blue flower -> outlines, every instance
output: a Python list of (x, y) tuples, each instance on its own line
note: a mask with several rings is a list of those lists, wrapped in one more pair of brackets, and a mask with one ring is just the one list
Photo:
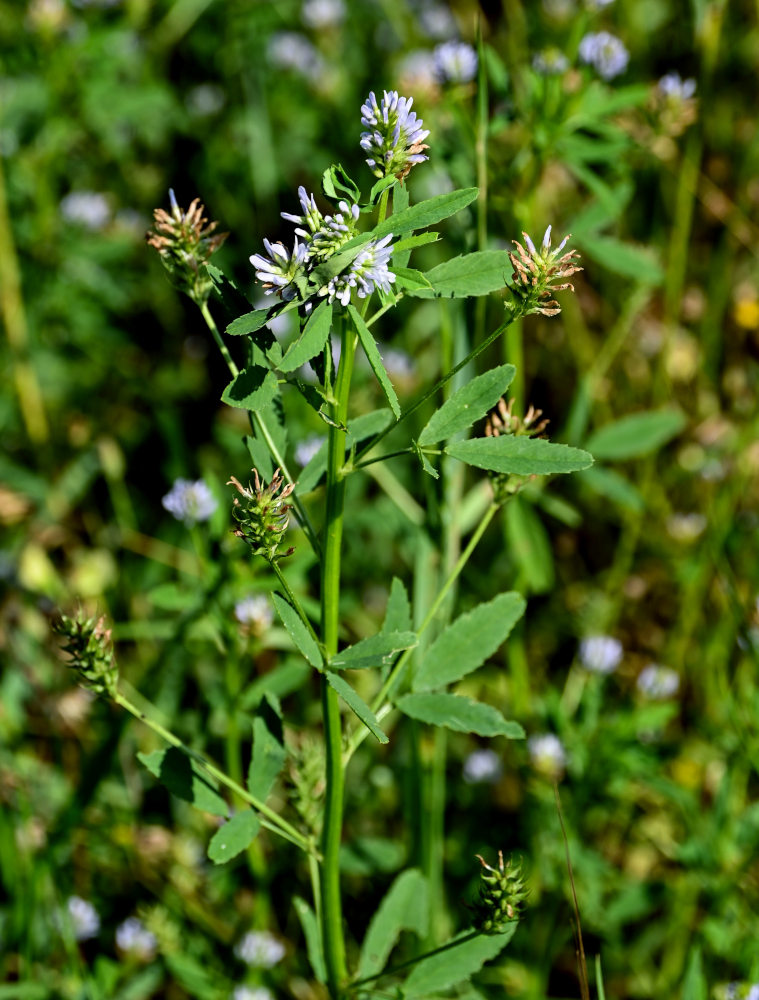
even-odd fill
[(269, 256), (265, 257), (260, 254), (251, 255), (250, 260), (256, 270), (256, 277), (262, 282), (267, 295), (278, 294), (285, 302), (293, 299), (297, 293), (295, 279), (298, 274), (303, 273), (308, 256), (307, 243), (300, 243), (296, 235), (292, 252), (288, 252), (282, 243), (272, 243), (264, 238), (264, 246)]
[(207, 520), (214, 513), (218, 504), (206, 483), (201, 480), (193, 481), (179, 478), (174, 483), (170, 491), (162, 498), (162, 506), (178, 520), (182, 520), (185, 524), (190, 525)]
[(693, 97), (696, 90), (696, 79), (690, 78), (683, 80), (678, 72), (671, 72), (661, 77), (657, 84), (657, 89), (661, 96), (676, 101), (683, 101)]
[(316, 205), (314, 194), (308, 195), (305, 189), (302, 185), (298, 190), (303, 215), (280, 213), (283, 219), (296, 223), (297, 227), (295, 233), (306, 241), (309, 259), (324, 260), (331, 256), (357, 234), (357, 223), (360, 212), (358, 205), (340, 201), (335, 215), (323, 215)]
[(437, 46), (434, 51), (435, 72), (440, 83), (467, 83), (473, 80), (477, 73), (478, 61), (477, 54), (472, 46), (463, 42), (450, 41)]
[(415, 165), (428, 159), (423, 151), (429, 147), (424, 142), (430, 130), (424, 130), (422, 122), (411, 109), (413, 99), (399, 96), (397, 91), (385, 92), (382, 101), (378, 103), (375, 94), (371, 92), (362, 107), (361, 124), (372, 130), (361, 134), (360, 145), (369, 156), (366, 161), (375, 175), (381, 178), (394, 175), (399, 179), (403, 179)]
[(609, 674), (614, 672), (621, 661), (623, 653), (622, 644), (615, 638), (603, 635), (588, 636), (581, 641), (579, 651), (580, 662), (585, 669), (591, 672), (601, 674)]
[(603, 79), (610, 80), (624, 72), (629, 62), (629, 53), (620, 39), (608, 32), (602, 31), (585, 35), (580, 42), (579, 49), (579, 54), (581, 61), (593, 67)]
[(320, 295), (329, 295), (329, 303), (337, 299), (342, 305), (347, 306), (350, 300), (352, 288), (356, 288), (359, 298), (367, 297), (376, 289), (389, 294), (396, 275), (387, 268), (393, 249), (388, 245), (392, 239), (392, 233), (382, 239), (370, 242), (358, 255), (347, 270), (331, 279), (325, 287), (321, 289)]

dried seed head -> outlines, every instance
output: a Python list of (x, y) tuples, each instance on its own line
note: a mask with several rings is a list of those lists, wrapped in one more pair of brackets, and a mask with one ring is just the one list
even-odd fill
[(240, 497), (233, 497), (233, 516), (240, 526), (233, 531), (235, 535), (245, 540), (251, 547), (253, 554), (264, 556), (269, 562), (292, 553), (292, 547), (280, 556), (278, 549), (288, 528), (291, 505), (285, 502), (294, 490), (293, 484), (285, 484), (278, 468), (267, 487), (260, 478), (257, 471), (253, 468), (254, 485), (243, 486), (233, 475), (227, 483), (235, 487)]
[(523, 314), (538, 313), (549, 316), (558, 315), (561, 310), (560, 305), (553, 297), (556, 292), (568, 289), (574, 291), (574, 287), (570, 282), (562, 280), (584, 269), (577, 265), (578, 251), (571, 250), (561, 255), (569, 239), (567, 235), (554, 251), (551, 247), (551, 225), (546, 231), (539, 251), (528, 234), (523, 232), (524, 246), (514, 239), (515, 252), (510, 251), (509, 256), (513, 269), (513, 292), (521, 301)]

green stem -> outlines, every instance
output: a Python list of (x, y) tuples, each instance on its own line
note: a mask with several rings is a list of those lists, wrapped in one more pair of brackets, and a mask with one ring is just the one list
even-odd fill
[(311, 636), (318, 644), (319, 639), (311, 623), (297, 598), (288, 583), (277, 561), (271, 561), (270, 565), (282, 586), (292, 606), (298, 615)]
[(189, 747), (171, 732), (155, 720), (151, 719), (121, 693), (117, 692), (114, 696), (114, 702), (145, 724), (169, 744), (181, 750), (198, 763), (217, 780), (263, 815), (262, 825), (283, 837), (311, 855), (314, 851), (313, 845), (298, 830), (209, 761), (203, 755)]
[[(255, 423), (259, 429), (274, 461), (288, 482), (295, 483), (284, 457), (280, 452), (263, 417), (257, 411), (248, 411), (251, 426)], [(208, 308), (207, 302), (199, 303), (200, 310), (212, 335), (215, 340), (233, 378), (239, 374), (239, 370), (231, 356), (228, 349)], [(291, 495), (298, 519), (315, 553), (320, 555), (320, 550), (316, 533), (305, 509), (297, 493), (293, 491)]]
[[(337, 998), (347, 975), (342, 919), (339, 868), (339, 855), (342, 831), (344, 782), (341, 719), (337, 693), (328, 683), (326, 677), (322, 677), (322, 704), (326, 751), (326, 793), (322, 849), (324, 858), (322, 872), (322, 929), (328, 985), (331, 997)], [(336, 401), (332, 408), (333, 425), (329, 428), (324, 556), (322, 564), (321, 624), (323, 645), (329, 658), (336, 653), (338, 645), (340, 581), (345, 485), (345, 446), (349, 392), (357, 339), (355, 332), (346, 328), (339, 315), (337, 321), (341, 327), (341, 357), (335, 388)]]
[[(493, 501), (487, 510), (442, 587), (416, 634), (421, 637), (433, 620), (451, 588), (458, 578), (495, 514), (501, 506)], [(409, 649), (402, 652), (372, 703), (372, 712), (386, 714), (390, 708), (383, 703), (391, 695), (413, 650)], [(346, 750), (344, 760), (346, 764), (365, 737), (369, 730), (362, 726), (354, 732)]]

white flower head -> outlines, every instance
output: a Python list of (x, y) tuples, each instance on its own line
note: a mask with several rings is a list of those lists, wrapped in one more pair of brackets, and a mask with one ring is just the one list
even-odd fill
[(661, 77), (657, 84), (657, 90), (662, 97), (667, 98), (675, 102), (681, 102), (691, 98), (695, 95), (696, 89), (696, 79), (690, 78), (683, 80), (678, 72), (671, 72)]
[(528, 738), (527, 743), (528, 752), (534, 768), (541, 773), (549, 777), (556, 777), (560, 776), (567, 764), (567, 756), (566, 751), (559, 737), (552, 733), (534, 735)]
[(205, 482), (201, 480), (194, 481), (178, 478), (174, 483), (170, 491), (162, 499), (162, 506), (178, 520), (182, 520), (188, 526), (208, 520), (217, 508), (218, 502)]
[(248, 965), (260, 968), (270, 968), (277, 964), (285, 955), (286, 950), (282, 942), (267, 931), (248, 931), (235, 947), (235, 955)]
[(560, 75), (566, 71), (569, 67), (569, 62), (567, 58), (561, 50), (555, 47), (551, 47), (536, 53), (533, 57), (532, 62), (532, 66), (535, 72), (543, 76)]
[(116, 943), (120, 951), (131, 954), (144, 961), (148, 961), (153, 958), (157, 949), (157, 940), (154, 934), (146, 928), (140, 919), (134, 916), (128, 918), (116, 928)]
[(302, 185), (298, 190), (302, 211), (301, 215), (281, 213), (283, 219), (296, 223), (296, 235), (304, 240), (307, 247), (308, 259), (323, 260), (331, 256), (357, 234), (357, 224), (360, 212), (358, 204), (350, 204), (344, 200), (339, 202), (338, 207), (339, 211), (332, 215), (323, 215), (317, 206), (313, 194), (308, 194)]
[(469, 754), (464, 763), (462, 774), (465, 782), (469, 784), (484, 783), (496, 783), (502, 775), (502, 767), (501, 760), (495, 752), (489, 749), (478, 749)]
[(320, 290), (320, 295), (327, 295), (330, 303), (336, 299), (344, 306), (349, 305), (352, 289), (356, 289), (359, 298), (369, 297), (375, 289), (388, 294), (396, 277), (388, 266), (392, 252), (390, 244), (392, 233), (382, 239), (371, 241), (357, 256), (348, 269), (330, 280), (326, 286)]
[(450, 38), (457, 33), (457, 24), (448, 6), (436, 3), (424, 6), (418, 16), (420, 27), (428, 38), (440, 40)]
[(434, 57), (432, 51), (419, 49), (406, 53), (397, 66), (399, 80), (409, 88), (427, 90), (437, 87), (437, 77)]
[(337, 26), (345, 19), (346, 9), (343, 0), (305, 0), (302, 10), (302, 18), (305, 25), (312, 29), (322, 29)]
[(428, 159), (424, 152), (429, 147), (423, 142), (429, 135), (429, 130), (422, 129), (423, 123), (411, 109), (414, 98), (401, 97), (397, 91), (385, 91), (382, 101), (378, 102), (372, 91), (362, 106), (361, 124), (371, 130), (361, 134), (360, 145), (369, 156), (366, 161), (374, 174), (380, 178), (393, 175), (402, 180), (413, 166)]
[(447, 83), (462, 84), (471, 82), (476, 75), (478, 66), (478, 58), (475, 49), (470, 45), (464, 42), (449, 41), (437, 46), (433, 54), (436, 74), (440, 83)]
[(624, 72), (629, 62), (629, 53), (620, 39), (606, 31), (586, 34), (579, 43), (579, 54), (581, 61), (593, 67), (604, 80), (610, 80)]
[(254, 594), (246, 597), (235, 603), (235, 617), (241, 624), (251, 626), (258, 632), (262, 632), (271, 626), (273, 619), (273, 610), (266, 596), (262, 594)]
[(318, 452), (326, 440), (325, 435), (311, 435), (298, 443), (295, 448), (295, 460), (302, 468), (306, 466)]
[(296, 235), (292, 252), (288, 251), (283, 244), (278, 242), (272, 243), (267, 239), (262, 240), (268, 257), (258, 254), (251, 255), (249, 259), (256, 270), (256, 277), (262, 284), (267, 295), (277, 294), (285, 301), (291, 301), (297, 294), (296, 277), (301, 274), (305, 274), (305, 266), (308, 259), (307, 243), (300, 243)]
[(66, 905), (74, 936), (77, 941), (84, 941), (92, 939), (98, 935), (100, 928), (100, 918), (93, 904), (75, 895), (68, 898)]
[(591, 672), (601, 674), (609, 674), (615, 671), (621, 661), (623, 653), (623, 648), (619, 640), (609, 636), (598, 635), (585, 638), (580, 642), (579, 653), (580, 662), (585, 669)]
[(665, 700), (675, 696), (679, 690), (680, 680), (678, 673), (671, 668), (652, 663), (645, 667), (638, 676), (636, 683), (638, 690), (646, 697), (653, 700)]
[(277, 32), (270, 37), (267, 46), (267, 54), (269, 62), (277, 69), (288, 70), (298, 73), (311, 82), (317, 82), (325, 72), (326, 66), (324, 60), (319, 52), (307, 37), (295, 32)]
[(106, 194), (89, 191), (72, 191), (64, 197), (60, 203), (61, 215), (67, 222), (80, 225), (92, 231), (98, 231), (104, 229), (111, 217), (111, 212)]
[(234, 988), (232, 995), (232, 1000), (274, 1000), (273, 994), (265, 987), (252, 987), (244, 985), (239, 985)]

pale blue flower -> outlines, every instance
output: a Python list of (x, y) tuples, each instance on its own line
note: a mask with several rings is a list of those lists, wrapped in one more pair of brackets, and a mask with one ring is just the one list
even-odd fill
[(235, 948), (235, 955), (248, 965), (260, 968), (270, 968), (277, 964), (284, 956), (286, 952), (284, 945), (268, 931), (250, 931), (245, 934)]
[(151, 960), (157, 950), (157, 940), (154, 934), (146, 928), (140, 919), (134, 916), (128, 918), (116, 928), (116, 944), (122, 952), (131, 954), (145, 961)]
[(690, 98), (694, 96), (696, 91), (696, 79), (690, 78), (683, 80), (678, 72), (671, 72), (661, 77), (657, 84), (657, 89), (662, 96), (677, 101), (682, 101)]
[(412, 50), (404, 56), (398, 65), (398, 77), (406, 85), (413, 88), (429, 89), (436, 86), (437, 78), (433, 53), (429, 50)]
[(309, 195), (302, 185), (298, 190), (302, 214), (281, 213), (282, 218), (295, 223), (297, 227), (295, 233), (305, 241), (309, 259), (323, 260), (331, 256), (358, 233), (357, 223), (360, 212), (358, 205), (340, 201), (335, 215), (323, 215), (317, 206), (313, 194)]
[(679, 690), (680, 682), (679, 675), (673, 669), (652, 663), (645, 667), (638, 676), (636, 683), (638, 690), (647, 697), (653, 700), (665, 700), (675, 696)]
[(311, 435), (297, 444), (295, 448), (295, 460), (301, 467), (305, 467), (318, 452), (326, 440), (325, 435)]
[(477, 73), (478, 59), (475, 49), (465, 42), (448, 41), (436, 47), (433, 54), (437, 78), (442, 83), (467, 83), (473, 80)]
[(496, 783), (502, 775), (502, 767), (501, 760), (495, 752), (489, 749), (478, 749), (469, 754), (464, 763), (463, 772), (464, 781), (469, 784), (484, 783)]
[(206, 483), (201, 480), (194, 481), (178, 478), (174, 483), (170, 491), (162, 499), (162, 506), (178, 520), (182, 520), (185, 524), (189, 525), (208, 520), (217, 508), (218, 503)]
[(531, 761), (536, 770), (548, 776), (554, 777), (560, 775), (567, 763), (567, 754), (562, 742), (554, 733), (535, 734), (527, 739), (527, 748)]
[(277, 32), (270, 37), (267, 46), (267, 54), (269, 62), (278, 69), (295, 71), (312, 82), (317, 82), (322, 76), (326, 69), (326, 65), (320, 53), (310, 41), (303, 35), (293, 32)]
[(586, 637), (581, 641), (579, 649), (579, 656), (582, 666), (587, 670), (594, 673), (605, 674), (613, 673), (618, 667), (623, 655), (623, 648), (621, 642), (613, 637), (602, 635)]
[(423, 123), (411, 109), (414, 98), (401, 97), (397, 91), (385, 92), (380, 103), (372, 91), (362, 106), (361, 124), (372, 130), (361, 134), (360, 145), (369, 156), (366, 161), (376, 176), (381, 177), (394, 175), (401, 179), (406, 176), (413, 166), (428, 159), (423, 151), (428, 148), (424, 143), (430, 132), (422, 128)]
[(569, 67), (569, 62), (566, 56), (556, 47), (553, 47), (542, 50), (534, 55), (532, 61), (532, 68), (542, 76), (559, 75), (565, 72)]
[(346, 9), (343, 0), (306, 0), (303, 5), (302, 12), (302, 18), (307, 27), (317, 30), (332, 27), (341, 23), (345, 17)]
[(331, 279), (325, 287), (320, 290), (320, 295), (327, 295), (330, 303), (336, 299), (346, 307), (350, 301), (351, 293), (355, 287), (359, 298), (369, 297), (375, 289), (388, 294), (395, 279), (395, 274), (389, 270), (388, 266), (393, 249), (389, 244), (392, 239), (392, 234), (388, 234), (384, 239), (372, 241), (360, 252), (347, 270)]
[(418, 16), (420, 28), (429, 38), (442, 40), (454, 36), (457, 32), (457, 24), (449, 8), (442, 4), (435, 3), (423, 7)]
[(96, 937), (100, 929), (100, 918), (94, 906), (89, 902), (75, 895), (67, 900), (67, 909), (75, 939), (79, 941), (85, 941)]
[(107, 197), (103, 193), (88, 191), (72, 191), (64, 197), (60, 203), (61, 215), (67, 222), (80, 225), (92, 231), (102, 230), (110, 221), (111, 213)]
[(593, 67), (603, 79), (610, 80), (624, 72), (629, 62), (629, 53), (620, 39), (606, 31), (586, 34), (579, 43), (579, 54), (581, 61)]
[(241, 624), (252, 626), (258, 631), (263, 631), (272, 625), (273, 619), (273, 610), (267, 598), (262, 594), (255, 594), (246, 597), (235, 603), (235, 616)]
[(262, 241), (269, 257), (258, 254), (251, 255), (249, 259), (256, 270), (256, 278), (262, 282), (266, 295), (277, 294), (286, 302), (297, 296), (297, 288), (294, 282), (297, 275), (303, 273), (308, 257), (307, 243), (300, 243), (296, 235), (292, 252), (288, 251), (282, 243), (272, 243), (266, 239)]

